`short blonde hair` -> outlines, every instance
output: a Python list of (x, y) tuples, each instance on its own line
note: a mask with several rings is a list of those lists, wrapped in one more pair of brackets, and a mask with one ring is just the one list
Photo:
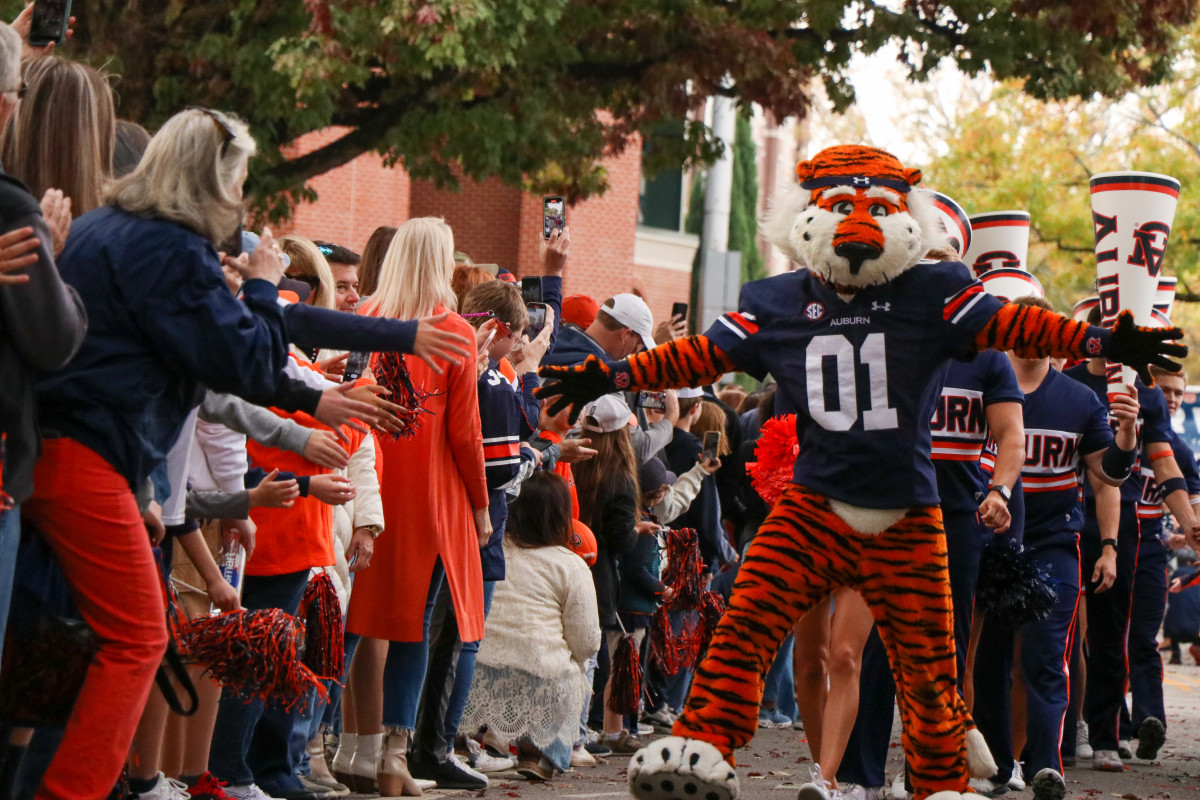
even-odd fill
[(440, 305), (455, 311), (458, 304), (452, 288), (454, 243), (452, 230), (441, 217), (424, 217), (409, 219), (398, 228), (384, 258), (374, 293), (363, 306), (366, 313), (390, 318), (413, 319), (426, 316)]
[(236, 118), (216, 111), (192, 108), (172, 116), (151, 140), (139, 165), (128, 175), (116, 182), (108, 194), (107, 201), (130, 213), (145, 217), (166, 219), (192, 229), (217, 246), (235, 233), (243, 218), (241, 187), (248, 159), (256, 153), (256, 145), (245, 124)]
[(287, 272), (289, 276), (302, 275), (316, 277), (319, 282), (312, 295), (312, 305), (336, 310), (336, 284), (329, 263), (314, 242), (296, 235), (287, 235), (280, 240), (280, 249), (291, 259)]

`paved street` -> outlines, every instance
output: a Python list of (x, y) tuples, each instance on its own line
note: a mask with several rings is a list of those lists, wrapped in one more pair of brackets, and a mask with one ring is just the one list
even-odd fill
[[(1106, 800), (1111, 797), (1126, 800), (1200, 800), (1200, 667), (1193, 665), (1185, 652), (1186, 665), (1166, 667), (1166, 699), (1168, 714), (1168, 741), (1156, 763), (1128, 765), (1124, 774), (1102, 773), (1085, 768), (1069, 769), (1067, 800)], [(781, 800), (794, 797), (796, 787), (808, 776), (809, 752), (802, 731), (760, 731), (748, 749), (739, 754), (739, 773), (744, 800)], [(596, 768), (576, 771), (547, 785), (530, 783), (515, 777), (507, 780), (502, 776), (495, 779), (485, 796), (496, 798), (572, 798), (577, 800), (626, 797), (625, 784), (626, 758), (615, 758)], [(902, 765), (898, 724), (894, 731), (889, 776)], [(1033, 796), (1028, 791), (1008, 794), (1016, 800), (1029, 800)]]

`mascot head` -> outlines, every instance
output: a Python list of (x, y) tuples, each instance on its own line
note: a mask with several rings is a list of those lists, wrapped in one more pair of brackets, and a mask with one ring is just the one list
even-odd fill
[(912, 266), (930, 250), (945, 245), (946, 236), (927, 193), (912, 190), (921, 181), (921, 171), (903, 166), (893, 155), (877, 148), (855, 145), (829, 147), (796, 167), (798, 183), (776, 200), (764, 222), (764, 235), (790, 258), (805, 267), (841, 293), (850, 295), (864, 288), (890, 281)]

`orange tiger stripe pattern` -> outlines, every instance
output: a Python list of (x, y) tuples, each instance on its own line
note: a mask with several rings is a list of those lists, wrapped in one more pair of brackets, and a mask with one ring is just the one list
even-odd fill
[(796, 176), (800, 184), (819, 176), (848, 176), (863, 175), (900, 181), (914, 186), (921, 181), (922, 175), (920, 169), (904, 167), (894, 155), (883, 149), (857, 145), (840, 145), (826, 148), (817, 153), (814, 158), (797, 163)]
[(1027, 306), (1008, 303), (1001, 308), (976, 336), (975, 345), (978, 350), (993, 349), (1004, 351), (1010, 350), (1022, 358), (1039, 358), (1043, 357), (1088, 358), (1099, 354), (1086, 352), (1085, 337), (1088, 325), (1065, 316), (1033, 306)]
[(827, 498), (795, 484), (789, 486), (748, 548), (740, 568), (729, 607), (699, 668), (685, 709), (674, 728), (674, 735), (710, 742), (733, 764), (732, 751), (749, 743), (755, 733), (764, 677), (782, 640), (801, 616), (837, 587), (849, 586), (860, 592), (873, 612), (893, 669), (903, 725), (903, 746), (908, 759), (915, 800), (923, 800), (937, 791), (968, 791), (965, 731), (974, 726), (955, 687), (956, 669), (946, 543), (939, 507), (914, 508), (895, 525), (875, 536), (856, 533), (831, 510)]
[(701, 386), (713, 383), (723, 375), (737, 369), (732, 360), (706, 337), (701, 335), (680, 338), (628, 358), (632, 379), (631, 390), (658, 390)]

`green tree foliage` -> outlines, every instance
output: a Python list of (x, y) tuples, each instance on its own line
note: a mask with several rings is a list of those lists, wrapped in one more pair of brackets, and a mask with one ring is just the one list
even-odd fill
[(753, 140), (749, 120), (743, 115), (739, 115), (736, 125), (735, 139), (733, 145), (733, 173), (731, 193), (731, 211), (729, 225), (729, 250), (741, 252), (741, 279), (743, 283), (763, 277), (765, 273), (764, 260), (757, 243), (757, 216), (758, 184), (756, 147)]
[[(75, 0), (76, 36), (67, 53), (107, 67), (119, 76), (120, 114), (152, 128), (186, 105), (204, 105), (230, 110), (248, 120), (260, 146), (249, 186), (260, 204), (285, 213), (309, 179), (373, 150), (415, 176), (450, 184), (461, 174), (478, 180), (494, 175), (511, 184), (577, 199), (604, 190), (607, 178), (598, 158), (623, 150), (633, 132), (648, 132), (660, 120), (687, 118), (709, 95), (729, 93), (743, 109), (756, 102), (781, 119), (805, 113), (809, 78), (819, 75), (840, 109), (854, 98), (846, 73), (851, 58), (897, 41), (909, 76), (920, 81), (945, 57), (972, 75), (988, 68), (1001, 78), (1028, 79), (1025, 89), (1038, 96), (1061, 97), (1098, 91), (1110, 95), (1163, 78), (1174, 41), (1172, 26), (1191, 20), (1196, 4), (1187, 0), (948, 0), (908, 0), (900, 6), (832, 0), (671, 0), (181, 0)], [(690, 122), (683, 137), (654, 149), (662, 163), (693, 165), (713, 160), (719, 149), (703, 122)], [(288, 147), (298, 136), (334, 125), (345, 134), (303, 156)], [(23, 0), (0, 0), (11, 20)]]

